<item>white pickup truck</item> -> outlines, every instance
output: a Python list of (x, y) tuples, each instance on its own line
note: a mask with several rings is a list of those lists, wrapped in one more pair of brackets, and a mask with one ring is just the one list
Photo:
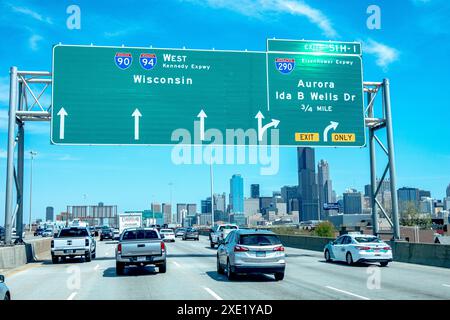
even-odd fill
[(157, 229), (149, 228), (130, 228), (124, 230), (121, 234), (116, 250), (116, 275), (123, 275), (126, 266), (133, 265), (139, 266), (154, 265), (158, 267), (160, 273), (166, 273), (166, 247), (164, 242)]
[(238, 229), (238, 226), (235, 224), (220, 224), (222, 225), (217, 225), (210, 234), (210, 247), (214, 249), (216, 245), (219, 245), (219, 241), (225, 239), (228, 234), (232, 231)]
[(96, 257), (96, 243), (95, 239), (91, 237), (90, 233), (86, 227), (69, 227), (67, 228), (63, 228), (59, 233), (51, 242), (51, 250), (52, 262), (55, 264), (59, 262), (59, 258), (63, 259), (77, 257), (77, 256), (84, 257), (86, 262), (89, 262)]

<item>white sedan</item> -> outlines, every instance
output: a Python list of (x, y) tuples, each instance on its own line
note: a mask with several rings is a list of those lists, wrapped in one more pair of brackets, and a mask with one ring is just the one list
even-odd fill
[(10, 292), (8, 288), (4, 282), (5, 279), (3, 275), (0, 275), (0, 300), (10, 300), (11, 298)]
[(171, 229), (161, 229), (160, 232), (160, 234), (164, 236), (163, 241), (166, 241), (175, 242), (175, 234), (173, 230)]
[(350, 265), (361, 262), (379, 262), (382, 267), (387, 266), (393, 259), (392, 250), (390, 246), (375, 236), (356, 233), (350, 233), (339, 237), (335, 240), (327, 244), (324, 249), (324, 257), (327, 262), (334, 261), (343, 261)]

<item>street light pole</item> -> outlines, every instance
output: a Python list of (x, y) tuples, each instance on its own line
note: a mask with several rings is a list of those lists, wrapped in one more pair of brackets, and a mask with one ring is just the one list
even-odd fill
[(213, 178), (213, 171), (212, 160), (211, 158), (210, 165), (210, 178), (211, 196), (211, 214), (212, 216), (211, 221), (211, 226), (214, 227), (214, 195)]
[(34, 151), (30, 151), (31, 160), (30, 173), (30, 195), (29, 214), (29, 232), (33, 231), (32, 230), (32, 223), (31, 225), (32, 219), (32, 181), (33, 173), (32, 175), (33, 168), (33, 164), (34, 156), (38, 155), (36, 154), (38, 153)]

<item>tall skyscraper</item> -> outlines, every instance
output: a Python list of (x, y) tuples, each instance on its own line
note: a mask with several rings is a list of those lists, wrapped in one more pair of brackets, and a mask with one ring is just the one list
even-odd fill
[(231, 212), (236, 213), (243, 213), (244, 211), (244, 198), (243, 183), (243, 179), (240, 174), (234, 174), (230, 180), (230, 208)]
[(330, 203), (333, 197), (332, 182), (330, 178), (329, 170), (329, 166), (328, 162), (324, 160), (320, 160), (318, 167), (318, 187), (319, 205), (319, 209), (322, 220), (328, 215), (328, 211), (323, 208), (325, 203)]
[(205, 200), (201, 200), (201, 213), (204, 214), (208, 213), (211, 214), (211, 197), (207, 197)]
[(54, 208), (52, 207), (46, 207), (46, 221), (49, 222), (49, 221), (53, 222), (54, 218)]
[(446, 196), (449, 197), (450, 197), (450, 184), (449, 184), (446, 189)]
[(178, 203), (177, 206), (177, 223), (182, 224), (183, 222), (183, 220), (187, 214), (187, 205), (183, 203)]
[[(287, 212), (289, 213), (293, 211), (294, 210), (298, 210), (298, 207), (295, 207), (296, 203), (298, 203), (298, 186), (283, 186), (281, 189), (281, 196), (283, 200), (287, 205)], [(297, 201), (292, 201), (295, 199)]]
[(226, 194), (225, 192), (221, 194), (214, 194), (214, 210), (217, 211), (225, 212), (226, 210)]
[(419, 209), (419, 199), (420, 201), (419, 193), (419, 189), (415, 188), (407, 187), (402, 187), (397, 190), (398, 200), (399, 206), (399, 210), (400, 216), (407, 209), (409, 204), (413, 204), (418, 211)]
[(363, 212), (363, 198), (361, 193), (356, 191), (357, 190), (349, 190), (343, 194), (343, 198), (344, 214), (362, 214)]
[(167, 203), (162, 203), (162, 211), (165, 225), (166, 224), (172, 223), (172, 213), (171, 204)]
[(154, 212), (162, 212), (161, 205), (162, 204), (156, 203), (151, 203), (151, 210)]
[(319, 204), (318, 193), (315, 170), (315, 156), (313, 148), (305, 147), (297, 147), (298, 171), (298, 193), (300, 216), (300, 221), (315, 220), (319, 220)]
[(259, 198), (260, 194), (260, 185), (258, 184), (251, 184), (251, 198)]

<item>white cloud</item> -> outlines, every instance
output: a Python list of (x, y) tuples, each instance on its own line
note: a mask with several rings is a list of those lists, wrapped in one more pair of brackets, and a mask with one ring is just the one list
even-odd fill
[(388, 66), (392, 63), (398, 60), (400, 53), (397, 49), (388, 46), (382, 43), (376, 41), (372, 39), (368, 39), (368, 41), (363, 43), (363, 52), (375, 56), (377, 65), (383, 68), (384, 71), (387, 71)]
[(42, 39), (43, 41), (43, 37), (37, 34), (33, 34), (29, 39), (29, 45), (32, 50), (35, 51), (39, 49), (39, 43)]
[(0, 149), (0, 159), (8, 158), (7, 157), (7, 151), (3, 149)]
[(36, 20), (47, 23), (48, 24), (53, 24), (53, 22), (50, 17), (45, 17), (39, 13), (30, 9), (26, 7), (20, 7), (9, 4), (13, 12), (20, 13), (30, 17)]
[(335, 37), (338, 35), (331, 22), (328, 17), (319, 10), (310, 6), (301, 0), (218, 0), (208, 0), (204, 1), (196, 0), (186, 0), (188, 1), (197, 4), (207, 5), (213, 8), (220, 9), (228, 9), (244, 15), (260, 18), (267, 14), (288, 14), (305, 17), (312, 23), (322, 30), (323, 34), (329, 37)]
[(70, 155), (71, 154), (65, 154), (57, 158), (57, 160), (62, 161), (78, 161), (79, 159)]

